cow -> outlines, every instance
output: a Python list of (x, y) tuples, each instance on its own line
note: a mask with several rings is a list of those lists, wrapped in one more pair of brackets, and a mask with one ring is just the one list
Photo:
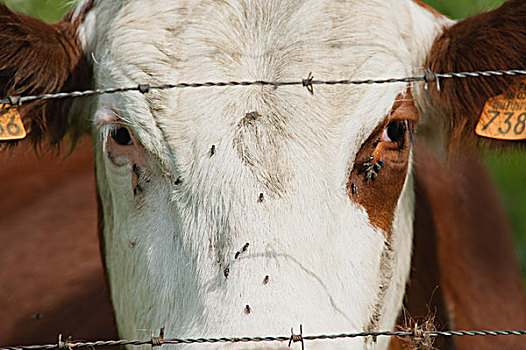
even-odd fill
[[(514, 69), (526, 67), (526, 2), (513, 0), (492, 11), (455, 23), (418, 1), (252, 0), (227, 1), (83, 0), (61, 21), (52, 25), (15, 13), (0, 4), (0, 97), (145, 84), (241, 80), (289, 81), (312, 72), (317, 79), (382, 79), (426, 74), (428, 84), (412, 83), (322, 86), (262, 86), (173, 89), (132, 91), (81, 98), (22, 104), (15, 109), (27, 131), (26, 139), (3, 142), (6, 153), (31, 144), (42, 147), (73, 149), (87, 133), (93, 142), (100, 249), (118, 336), (128, 339), (143, 338), (148, 332), (164, 327), (166, 338), (278, 335), (302, 324), (305, 333), (316, 334), (386, 330), (415, 326), (412, 320), (431, 312), (434, 325), (443, 329), (520, 328), (526, 325), (526, 299), (499, 199), (478, 160), (476, 147), (521, 147), (523, 142), (506, 138), (511, 128), (520, 136), (524, 120), (512, 113), (501, 124), (501, 141), (474, 133), (488, 100), (521, 89), (521, 77), (492, 77), (437, 80), (435, 73)], [(82, 288), (65, 288), (93, 305), (94, 315), (79, 311), (85, 322), (83, 332), (107, 337), (114, 335), (105, 299)], [(385, 337), (309, 342), (309, 348), (400, 348), (408, 344)], [(520, 348), (525, 339), (511, 336), (491, 339), (444, 339), (436, 345), (446, 348)], [(285, 343), (213, 345), (217, 348), (286, 348)], [(90, 158), (80, 158), (71, 171), (89, 165)], [(100, 274), (90, 275), (94, 285), (104, 286)], [(74, 223), (77, 214), (73, 209), (63, 216)], [(46, 276), (60, 287), (60, 276)], [(107, 316), (100, 325), (93, 321), (95, 316)], [(481, 126), (487, 129), (497, 116)]]

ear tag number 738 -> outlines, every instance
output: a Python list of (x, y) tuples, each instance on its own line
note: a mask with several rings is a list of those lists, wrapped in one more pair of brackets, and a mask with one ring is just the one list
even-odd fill
[(24, 127), (21, 119), (20, 114), (17, 108), (11, 108), (10, 105), (4, 104), (0, 104), (0, 141), (13, 140), (22, 139), (26, 137), (26, 131)]
[(475, 130), (478, 135), (491, 138), (505, 140), (526, 140), (526, 80), (525, 78), (512, 86), (509, 90), (502, 94), (491, 98), (486, 102)]

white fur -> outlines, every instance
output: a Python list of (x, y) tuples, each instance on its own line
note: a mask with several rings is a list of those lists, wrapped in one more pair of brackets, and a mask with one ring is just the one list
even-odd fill
[[(301, 87), (236, 87), (153, 91), (146, 95), (133, 92), (99, 98), (93, 123), (98, 126), (116, 113), (132, 130), (148, 154), (150, 180), (139, 199), (133, 196), (131, 164), (117, 166), (109, 160), (104, 144), (107, 138), (95, 132), (97, 179), (104, 210), (105, 256), (120, 336), (127, 338), (147, 338), (151, 331), (166, 326), (166, 337), (248, 336), (283, 335), (302, 324), (305, 333), (314, 334), (362, 331), (367, 327), (378, 299), (381, 281), (380, 260), (385, 244), (384, 234), (372, 226), (364, 209), (350, 201), (345, 187), (359, 148), (390, 110), (398, 93), (407, 89), (403, 83), (365, 86), (315, 86), (314, 96)], [(298, 80), (312, 71), (316, 79), (354, 79), (400, 77), (420, 72), (426, 49), (443, 24), (422, 8), (409, 1), (249, 0), (241, 1), (97, 0), (78, 32), (95, 70), (95, 83), (100, 87), (185, 81), (264, 80)], [(391, 272), (378, 328), (391, 330), (400, 310), (409, 270), (414, 202), (410, 174), (398, 203), (393, 228)], [(376, 344), (359, 339), (309, 343), (308, 348), (386, 348), (389, 338), (380, 338)], [(246, 113), (258, 111), (257, 132), (238, 125)], [(276, 348), (276, 344), (222, 345), (227, 348)], [(248, 242), (251, 246), (236, 260), (233, 256)], [(240, 132), (244, 136), (241, 147), (236, 137)], [(245, 305), (251, 305), (251, 314), (245, 313)], [(271, 281), (264, 286), (263, 279), (268, 275)], [(173, 184), (179, 176), (183, 181), (178, 185)], [(210, 157), (211, 145), (217, 152)], [(231, 272), (225, 279), (224, 268)]]

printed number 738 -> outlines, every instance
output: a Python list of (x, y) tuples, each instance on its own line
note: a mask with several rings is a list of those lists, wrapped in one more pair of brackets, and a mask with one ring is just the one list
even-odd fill
[[(498, 127), (498, 132), (503, 135), (507, 134), (513, 129), (514, 135), (519, 135), (523, 133), (526, 128), (526, 112), (521, 113), (517, 117), (515, 125), (513, 127), (511, 120), (515, 113), (516, 112), (504, 112), (503, 114), (507, 117), (504, 121), (505, 126), (503, 129), (503, 125)], [(492, 115), (489, 121), (483, 126), (482, 130), (486, 130), (501, 114), (501, 112), (493, 110), (488, 110), (488, 113)]]

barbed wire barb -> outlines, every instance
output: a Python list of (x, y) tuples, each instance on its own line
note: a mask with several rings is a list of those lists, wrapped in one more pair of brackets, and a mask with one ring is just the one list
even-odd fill
[(233, 81), (182, 83), (153, 85), (147, 84), (138, 84), (134, 86), (67, 92), (52, 93), (39, 95), (21, 96), (10, 96), (0, 101), (3, 109), (17, 107), (30, 102), (83, 97), (132, 91), (137, 91), (143, 94), (148, 93), (152, 90), (158, 90), (182, 88), (232, 87), (239, 86), (271, 86), (275, 87), (286, 86), (301, 86), (306, 87), (311, 94), (314, 94), (313, 85), (353, 85), (403, 83), (422, 82), (427, 85), (434, 82), (439, 88), (439, 79), (458, 79), (503, 76), (522, 76), (526, 75), (526, 70), (515, 69), (507, 70), (494, 70), (465, 72), (435, 73), (426, 68), (423, 75), (410, 76), (399, 78), (377, 79), (353, 80), (344, 79), (340, 80), (314, 80), (311, 72), (307, 78), (295, 81), (266, 81), (262, 80), (248, 81)]
[(300, 333), (298, 334), (294, 334), (294, 330), (295, 329), (291, 328), (291, 336), (288, 345), (289, 349), (291, 347), (292, 343), (301, 342), (301, 349), (303, 350), (305, 349), (303, 335), (303, 328), (301, 323), (300, 326)]

